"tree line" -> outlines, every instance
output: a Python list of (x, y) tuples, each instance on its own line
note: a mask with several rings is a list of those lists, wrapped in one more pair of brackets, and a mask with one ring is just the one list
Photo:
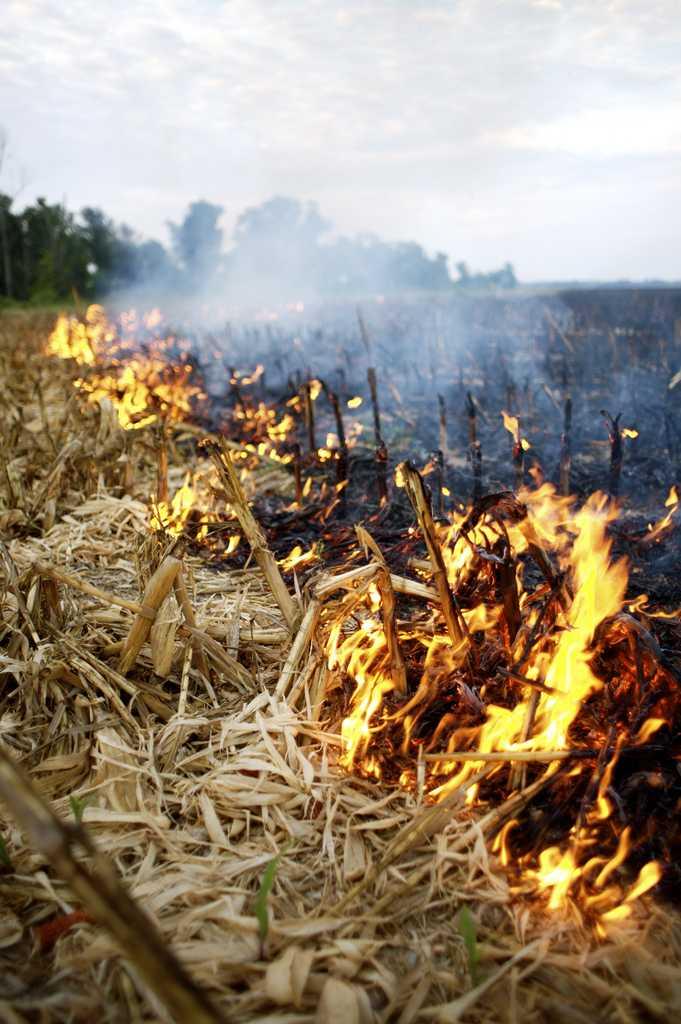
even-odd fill
[(457, 265), (458, 277), (451, 277), (445, 252), (431, 257), (415, 242), (388, 243), (372, 235), (336, 238), (315, 204), (279, 196), (241, 212), (229, 243), (220, 225), (223, 207), (201, 200), (190, 204), (180, 223), (168, 223), (170, 245), (140, 238), (129, 226), (117, 224), (100, 209), (87, 207), (74, 214), (61, 203), (49, 203), (44, 197), (18, 211), (14, 198), (0, 191), (0, 296), (10, 300), (52, 302), (68, 298), (74, 293), (89, 298), (141, 287), (157, 287), (190, 294), (199, 287), (220, 287), (245, 297), (296, 298), (311, 292), (323, 296), (355, 295), (368, 292), (435, 291), (461, 287), (513, 287), (517, 281), (510, 263), (492, 274), (473, 274), (464, 262)]

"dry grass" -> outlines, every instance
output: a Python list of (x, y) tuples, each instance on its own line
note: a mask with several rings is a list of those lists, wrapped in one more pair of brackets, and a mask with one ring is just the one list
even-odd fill
[[(0, 322), (1, 429), (0, 520), (4, 540), (0, 633), (0, 738), (63, 820), (72, 820), (75, 805), (95, 845), (111, 858), (129, 893), (156, 924), (165, 941), (228, 1020), (282, 1022), (538, 1021), (619, 1022), (675, 1019), (681, 1012), (681, 932), (676, 915), (649, 902), (612, 942), (598, 944), (574, 916), (548, 915), (522, 891), (515, 891), (488, 851), (485, 835), (498, 820), (498, 810), (466, 808), (463, 790), (436, 806), (420, 805), (416, 796), (349, 776), (338, 769), (338, 721), (326, 721), (315, 601), (306, 606), (302, 638), (294, 642), (259, 568), (214, 570), (195, 557), (181, 556), (195, 623), (189, 629), (171, 589), (149, 636), (126, 675), (118, 670), (121, 652), (152, 571), (167, 551), (149, 532), (148, 496), (153, 489), (154, 457), (149, 436), (123, 434), (108, 408), (80, 408), (71, 391), (72, 367), (39, 357), (46, 322), (9, 313)], [(168, 1021), (168, 1012), (142, 981), (137, 967), (101, 925), (80, 921), (47, 950), (38, 942), (40, 924), (83, 907), (48, 858), (27, 841), (11, 816), (0, 806), (0, 830), (13, 866), (0, 871), (0, 1020), (12, 1021)], [(473, 980), (456, 915), (465, 904), (477, 922), (479, 967)], [(275, 855), (280, 857), (268, 901), (270, 929), (263, 940), (254, 904), (263, 875)], [(60, 571), (124, 600), (115, 604), (60, 579)], [(209, 665), (209, 679), (198, 671), (197, 643)], [(37, 561), (55, 571), (36, 573)]]

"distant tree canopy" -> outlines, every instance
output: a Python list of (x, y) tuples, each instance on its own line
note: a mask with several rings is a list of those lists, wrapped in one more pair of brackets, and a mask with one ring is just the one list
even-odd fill
[(222, 231), (217, 225), (223, 211), (222, 207), (203, 201), (197, 201), (190, 205), (181, 224), (168, 223), (172, 241), (173, 250), (180, 266), (191, 281), (201, 280), (213, 275), (220, 263), (223, 237)]
[(270, 293), (278, 291), (289, 296), (307, 288), (323, 295), (355, 294), (368, 291), (391, 292), (402, 290), (437, 290), (451, 288), (453, 283), (448, 273), (446, 253), (438, 253), (433, 260), (414, 242), (387, 243), (371, 235), (364, 234), (354, 238), (330, 237), (331, 224), (322, 217), (315, 203), (302, 203), (292, 198), (276, 197), (259, 206), (246, 210), (237, 220), (233, 238), (234, 244), (225, 261), (228, 278), (240, 285), (254, 283)]
[(320, 290), (324, 277), (321, 255), (324, 250), (322, 243), (323, 236), (330, 230), (331, 225), (321, 217), (315, 204), (282, 197), (275, 197), (258, 206), (246, 209), (237, 219), (233, 235), (233, 246), (226, 258), (225, 267), (228, 276), (238, 287), (248, 287), (251, 283), (260, 282), (260, 287), (270, 292), (279, 290), (286, 292), (304, 287)]
[(456, 267), (458, 275), (457, 285), (467, 288), (485, 288), (494, 287), (507, 289), (517, 287), (517, 280), (512, 263), (506, 262), (501, 269), (489, 273), (471, 272), (466, 262), (457, 262)]
[(130, 227), (115, 224), (101, 209), (87, 207), (74, 215), (61, 204), (50, 204), (43, 198), (17, 212), (13, 198), (0, 192), (0, 296), (18, 300), (59, 301), (75, 292), (87, 298), (141, 286), (161, 286), (190, 292), (200, 284), (232, 288), (241, 295), (296, 298), (311, 292), (324, 296), (411, 290), (443, 290), (455, 288), (512, 288), (517, 282), (510, 263), (490, 274), (472, 273), (464, 262), (457, 263), (458, 279), (451, 279), (445, 252), (431, 257), (415, 242), (388, 243), (372, 235), (333, 237), (330, 223), (323, 218), (315, 204), (277, 196), (258, 206), (247, 209), (237, 217), (229, 249), (223, 250), (223, 231), (219, 224), (224, 208), (202, 200), (191, 203), (179, 225), (168, 221), (171, 245), (170, 251), (157, 241), (140, 239)]
[(126, 225), (116, 226), (100, 209), (86, 208), (77, 216), (67, 211), (62, 204), (50, 204), (42, 197), (19, 213), (13, 211), (11, 198), (0, 192), (0, 295), (16, 300), (55, 301), (68, 297), (74, 292), (85, 297), (92, 297), (175, 274), (176, 268), (162, 245), (154, 241), (140, 241)]

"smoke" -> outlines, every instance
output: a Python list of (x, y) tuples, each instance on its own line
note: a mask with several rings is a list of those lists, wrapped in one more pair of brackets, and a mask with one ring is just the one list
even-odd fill
[(114, 306), (159, 306), (170, 318), (213, 330), (228, 321), (278, 319), (301, 305), (339, 304), (381, 298), (432, 296), (438, 298), (451, 294), (456, 287), (477, 290), (515, 287), (515, 277), (509, 264), (493, 274), (471, 274), (464, 262), (457, 263), (458, 279), (453, 281), (445, 252), (431, 256), (415, 241), (389, 243), (367, 233), (349, 238), (334, 233), (332, 224), (321, 215), (316, 204), (279, 196), (241, 212), (228, 239), (221, 223), (224, 208), (202, 200), (192, 203), (180, 223), (168, 222), (172, 255), (154, 262), (138, 260), (140, 273), (123, 288), (112, 289), (107, 297)]
[[(501, 275), (461, 274), (468, 286), (452, 281), (444, 256), (428, 257), (417, 243), (390, 244), (366, 236), (338, 238), (314, 205), (279, 197), (246, 211), (239, 217), (231, 240), (225, 240), (220, 207), (202, 201), (192, 204), (182, 223), (170, 225), (174, 259), (161, 273), (109, 297), (108, 306), (161, 309), (170, 334), (188, 340), (217, 409), (227, 398), (233, 371), (248, 377), (259, 363), (266, 368), (260, 393), (279, 404), (299, 392), (304, 380), (322, 379), (344, 400), (363, 395), (366, 436), (371, 437), (367, 375), (370, 366), (377, 372), (386, 441), (425, 460), (439, 446), (438, 411), (441, 396), (459, 452), (465, 451), (467, 394), (470, 390), (479, 412), (478, 435), (485, 453), (505, 451), (500, 409), (519, 416), (533, 440), (525, 465), (538, 464), (555, 480), (567, 397), (573, 402), (572, 436), (587, 461), (607, 458), (607, 436), (600, 410), (605, 403), (613, 416), (624, 411), (623, 426), (635, 427), (643, 417), (643, 405), (658, 411), (645, 417), (653, 444), (665, 444), (670, 416), (658, 378), (650, 374), (648, 357), (639, 357), (644, 338), (671, 336), (681, 311), (678, 290), (599, 289), (559, 292), (497, 288)], [(608, 370), (607, 400), (591, 397), (590, 380)], [(491, 470), (485, 485), (507, 487), (503, 464)], [(458, 469), (465, 476), (465, 456), (458, 455)]]

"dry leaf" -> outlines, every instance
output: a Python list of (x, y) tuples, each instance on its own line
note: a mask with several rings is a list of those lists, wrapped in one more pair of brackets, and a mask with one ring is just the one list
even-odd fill
[(171, 670), (175, 655), (175, 639), (180, 620), (180, 613), (173, 593), (170, 593), (162, 603), (150, 631), (150, 643), (154, 670), (158, 676), (164, 677), (168, 676)]
[(0, 917), (0, 949), (9, 947), (19, 942), (23, 934), (23, 928), (17, 916), (10, 910), (4, 909)]
[(367, 867), (367, 860), (365, 846), (361, 836), (354, 832), (349, 822), (346, 832), (343, 862), (343, 876), (346, 881), (353, 881), (363, 876)]
[(316, 1024), (362, 1024), (362, 1018), (356, 992), (354, 987), (338, 979), (330, 977), (324, 983), (317, 1009)]

